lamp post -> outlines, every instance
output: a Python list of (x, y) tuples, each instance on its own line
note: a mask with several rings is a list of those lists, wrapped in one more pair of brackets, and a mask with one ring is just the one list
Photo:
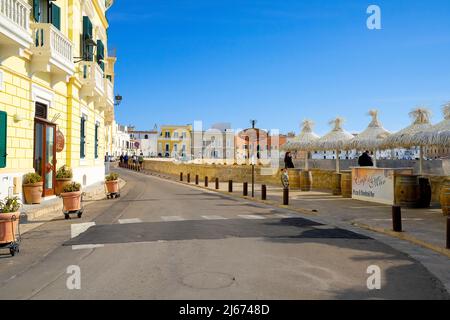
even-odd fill
[[(251, 164), (252, 170), (252, 197), (256, 196), (255, 195), (255, 166), (256, 160), (255, 162), (254, 148), (252, 148)], [(252, 129), (255, 129), (255, 127), (257, 120), (252, 120), (251, 119)], [(256, 142), (258, 146), (259, 144), (259, 138), (257, 134), (256, 136)]]
[(116, 107), (120, 105), (123, 99), (123, 97), (119, 94), (118, 94), (114, 97), (115, 103), (114, 101), (114, 106), (116, 106)]

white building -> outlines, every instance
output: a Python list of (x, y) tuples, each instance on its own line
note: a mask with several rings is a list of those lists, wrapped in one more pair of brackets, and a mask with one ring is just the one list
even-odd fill
[(131, 154), (132, 149), (131, 151), (130, 135), (128, 132), (128, 127), (126, 126), (121, 125), (114, 122), (113, 127), (113, 151), (111, 155), (116, 157), (120, 157), (120, 155), (128, 153), (129, 154)]
[(158, 139), (159, 135), (157, 130), (143, 131), (134, 130), (131, 126), (128, 131), (132, 153), (138, 155), (143, 152), (144, 157), (157, 157), (158, 153)]

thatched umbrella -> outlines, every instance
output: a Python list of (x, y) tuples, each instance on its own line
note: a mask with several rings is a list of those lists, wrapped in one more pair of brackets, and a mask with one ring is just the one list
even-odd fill
[(334, 128), (327, 134), (313, 143), (313, 149), (318, 150), (336, 150), (336, 170), (339, 174), (340, 170), (340, 162), (339, 155), (341, 150), (349, 150), (347, 145), (350, 140), (354, 138), (352, 134), (344, 130), (342, 127), (344, 120), (338, 117), (330, 122), (330, 125), (334, 125)]
[(422, 174), (423, 172), (423, 146), (427, 145), (423, 138), (417, 139), (413, 137), (420, 137), (417, 134), (425, 132), (432, 128), (430, 121), (431, 114), (429, 110), (425, 108), (416, 108), (409, 114), (415, 121), (409, 126), (398, 132), (393, 134), (386, 138), (382, 144), (385, 149), (392, 149), (398, 147), (409, 148), (419, 146), (420, 152), (419, 173)]
[(428, 145), (440, 147), (450, 147), (450, 102), (443, 106), (443, 110), (444, 120), (437, 124), (422, 132), (416, 134), (412, 137), (412, 141), (417, 142), (423, 145)]
[(305, 168), (306, 172), (309, 170), (309, 166), (308, 162), (309, 158), (309, 152), (314, 149), (313, 144), (315, 142), (321, 137), (314, 133), (312, 129), (314, 125), (313, 121), (307, 120), (302, 121), (302, 129), (300, 135), (293, 140), (285, 144), (283, 148), (284, 150), (301, 151), (306, 151)]
[(366, 130), (365, 130), (348, 143), (349, 149), (354, 149), (359, 150), (363, 149), (366, 150), (370, 150), (374, 152), (374, 164), (376, 167), (376, 153), (385, 138), (392, 134), (384, 128), (378, 119), (378, 110), (370, 110), (369, 114), (372, 118), (372, 120)]

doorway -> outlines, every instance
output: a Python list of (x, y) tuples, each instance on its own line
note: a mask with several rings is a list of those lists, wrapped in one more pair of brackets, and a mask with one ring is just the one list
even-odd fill
[(34, 141), (34, 170), (43, 178), (43, 196), (46, 197), (54, 195), (56, 178), (56, 125), (40, 118), (35, 118), (35, 125), (34, 130), (35, 134)]

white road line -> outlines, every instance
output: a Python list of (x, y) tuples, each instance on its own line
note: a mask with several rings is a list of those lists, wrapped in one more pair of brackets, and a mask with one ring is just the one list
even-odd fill
[(227, 220), (227, 218), (221, 216), (215, 215), (211, 215), (207, 216), (203, 216), (201, 217), (207, 220)]
[(292, 214), (274, 214), (275, 217), (282, 218), (296, 218), (299, 216)]
[(184, 219), (180, 216), (162, 216), (161, 219), (165, 221), (183, 221)]
[(74, 245), (72, 246), (72, 250), (83, 250), (90, 249), (101, 248), (105, 246), (102, 244), (89, 244), (87, 245)]
[(72, 224), (71, 227), (71, 238), (75, 238), (76, 237), (82, 233), (86, 231), (91, 227), (95, 226), (97, 224), (94, 222), (90, 222), (88, 223)]
[(256, 215), (238, 215), (238, 217), (246, 219), (255, 220), (261, 220), (265, 219), (265, 217)]
[[(96, 223), (94, 222), (90, 222), (88, 223), (72, 224), (71, 227), (71, 238), (74, 238), (85, 232), (90, 228), (96, 225)], [(97, 245), (92, 244), (89, 244), (85, 245), (72, 245), (72, 250), (78, 250), (91, 249), (103, 247), (105, 246), (101, 244), (95, 244)]]
[(130, 219), (120, 219), (118, 220), (119, 224), (127, 224), (142, 223), (142, 220), (138, 218), (134, 218)]

